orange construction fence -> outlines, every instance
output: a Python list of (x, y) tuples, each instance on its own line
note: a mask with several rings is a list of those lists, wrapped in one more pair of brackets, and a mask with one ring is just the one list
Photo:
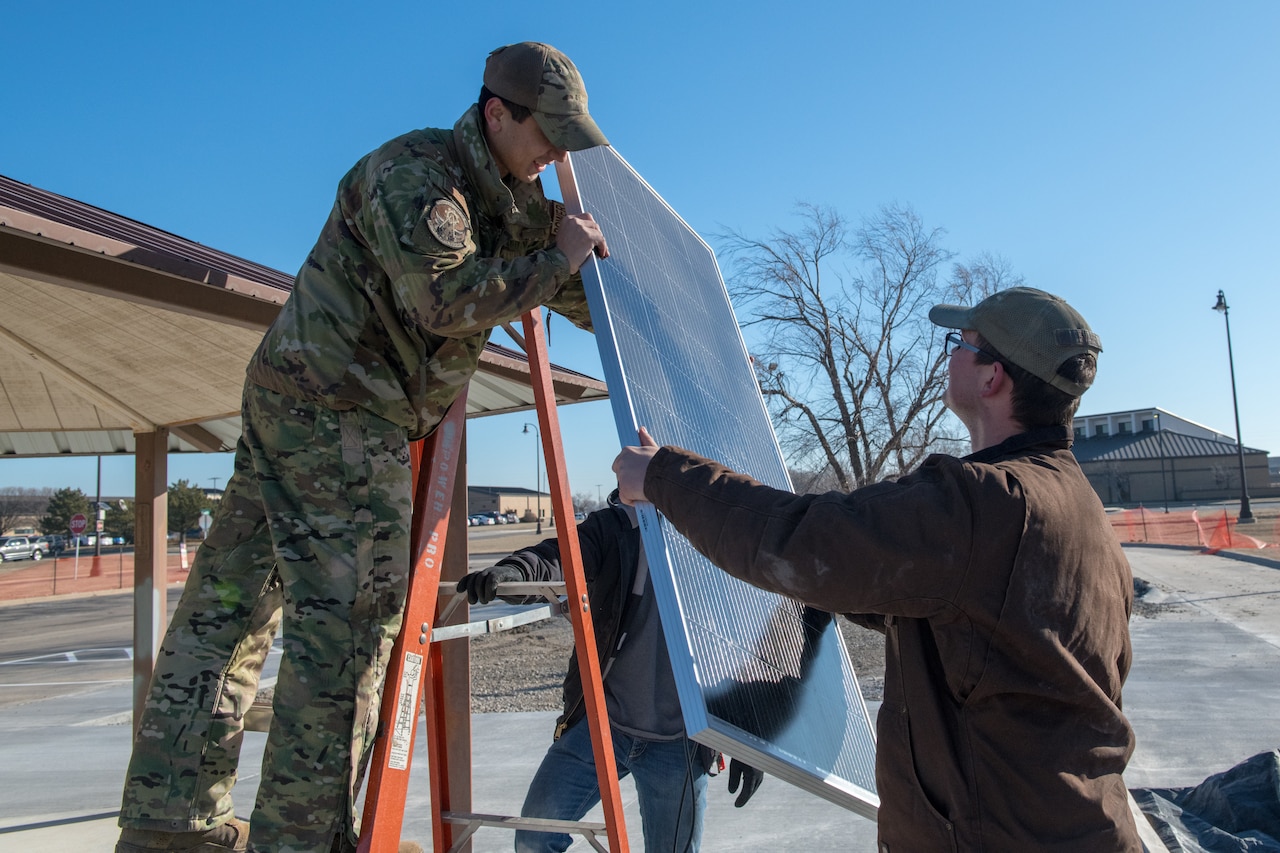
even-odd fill
[[(134, 556), (132, 552), (110, 553), (95, 557), (92, 553), (81, 553), (78, 558), (73, 552), (64, 551), (57, 557), (46, 557), (39, 561), (23, 561), (19, 563), (4, 563), (0, 573), (0, 601), (6, 601), (78, 593), (133, 590)], [(188, 554), (177, 552), (168, 554), (166, 568), (168, 583), (185, 582), (196, 549), (192, 548)]]
[[(1261, 519), (1259, 524), (1245, 526), (1246, 534), (1238, 526), (1238, 519), (1224, 510), (1206, 510), (1203, 517), (1198, 509), (1167, 511), (1139, 508), (1109, 513), (1108, 517), (1120, 542), (1176, 545), (1201, 548), (1211, 553), (1224, 549), (1280, 549), (1280, 518)], [(56, 558), (0, 564), (0, 601), (5, 601), (68, 594), (133, 589), (133, 553), (122, 551), (96, 557), (86, 552), (76, 558), (73, 552), (64, 552)], [(197, 543), (186, 556), (177, 551), (167, 555), (168, 583), (185, 582)]]
[[(1178, 545), (1202, 548), (1211, 553), (1224, 549), (1259, 549), (1280, 547), (1275, 541), (1269, 542), (1242, 532), (1238, 527), (1238, 518), (1231, 517), (1226, 510), (1206, 512), (1202, 519), (1199, 509), (1181, 510), (1171, 512), (1155, 511), (1140, 506), (1135, 509), (1109, 513), (1111, 524), (1121, 542)], [(1273, 540), (1280, 540), (1279, 531), (1271, 531)], [(1260, 529), (1246, 528), (1252, 533), (1263, 533)]]

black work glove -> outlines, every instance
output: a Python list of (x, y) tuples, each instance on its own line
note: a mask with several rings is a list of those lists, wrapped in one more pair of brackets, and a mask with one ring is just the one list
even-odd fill
[(748, 802), (763, 781), (764, 773), (736, 759), (730, 759), (728, 787), (728, 791), (731, 795), (736, 792), (741, 782), (742, 789), (734, 803), (736, 808), (741, 808)]
[(511, 566), (497, 565), (465, 576), (458, 581), (456, 589), (458, 593), (466, 593), (469, 603), (473, 605), (477, 603), (487, 604), (495, 598), (498, 584), (505, 582), (520, 581), (524, 579), (523, 574), (517, 569)]

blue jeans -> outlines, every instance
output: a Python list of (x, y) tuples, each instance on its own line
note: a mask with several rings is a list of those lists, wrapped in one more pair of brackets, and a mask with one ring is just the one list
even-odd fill
[[(612, 727), (613, 746), (619, 778), (633, 775), (638, 797), (646, 853), (698, 853), (706, 808), (707, 768), (698, 745), (684, 738), (668, 741), (653, 741), (632, 737)], [(584, 719), (567, 730), (549, 748), (531, 784), (521, 811), (521, 816), (579, 821), (600, 799), (589, 726)], [(522, 831), (515, 832), (515, 850), (519, 853), (563, 853), (573, 841), (569, 834)]]

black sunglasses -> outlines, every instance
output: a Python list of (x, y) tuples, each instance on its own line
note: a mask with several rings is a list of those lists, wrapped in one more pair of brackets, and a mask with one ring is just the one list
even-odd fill
[(959, 332), (950, 332), (945, 335), (945, 341), (952, 353), (958, 348), (962, 348), (977, 354), (981, 354), (996, 361), (1000, 361), (1000, 356), (985, 350), (964, 341)]

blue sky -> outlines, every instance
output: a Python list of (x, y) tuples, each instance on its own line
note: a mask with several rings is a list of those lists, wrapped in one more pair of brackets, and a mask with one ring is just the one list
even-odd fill
[[(1280, 455), (1280, 407), (1273, 342), (1280, 332), (1280, 281), (1275, 255), (1280, 222), (1280, 5), (1271, 1), (1102, 3), (750, 2), (547, 4), (452, 3), (446, 16), (430, 3), (48, 3), (7, 8), (0, 64), (0, 174), (84, 201), (281, 270), (295, 272), (318, 233), (341, 175), (368, 149), (415, 126), (450, 126), (475, 98), (486, 53), (502, 43), (540, 39), (567, 51), (585, 75), (593, 114), (618, 151), (704, 237), (733, 228), (755, 237), (794, 225), (797, 202), (833, 206), (854, 222), (887, 203), (909, 203), (963, 261), (987, 251), (1002, 256), (1032, 285), (1061, 294), (1082, 311), (1105, 342), (1098, 382), (1082, 401), (1082, 414), (1156, 405), (1233, 435), (1234, 425), (1224, 322), (1211, 308), (1221, 287), (1229, 299), (1243, 442)], [(535, 447), (521, 429), (531, 413), (472, 421), (472, 483), (533, 486)], [(561, 410), (573, 491), (608, 491), (617, 441), (607, 403)], [(97, 460), (0, 460), (0, 485), (96, 488)], [(592, 338), (558, 321), (552, 325), (552, 360), (600, 377)], [(170, 478), (225, 485), (231, 460), (224, 455), (170, 460)], [(103, 494), (132, 493), (132, 459), (103, 459)]]

